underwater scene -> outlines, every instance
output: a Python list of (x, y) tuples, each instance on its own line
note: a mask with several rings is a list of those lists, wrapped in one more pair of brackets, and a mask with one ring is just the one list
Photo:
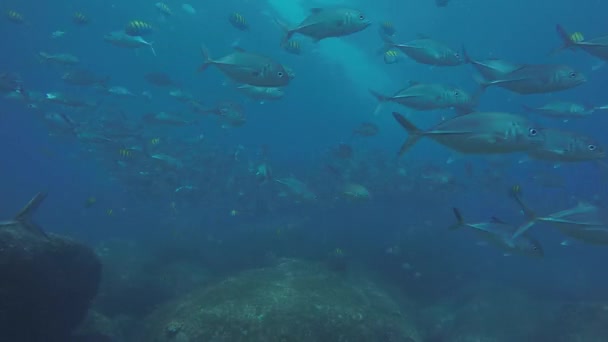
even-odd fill
[(603, 1), (541, 0), (209, 0), (53, 1), (1, 0), (0, 9), (1, 62), (0, 66), (0, 342), (608, 342), (608, 171), (608, 65), (607, 3)]

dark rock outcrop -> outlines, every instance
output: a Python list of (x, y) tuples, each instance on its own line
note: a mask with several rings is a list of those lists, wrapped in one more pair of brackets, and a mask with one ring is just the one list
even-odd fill
[(51, 234), (46, 234), (28, 219), (44, 199), (44, 195), (39, 194), (12, 220), (0, 223), (0, 341), (58, 342), (68, 341), (72, 330), (78, 325), (85, 316), (91, 301), (96, 294), (101, 274), (101, 265), (97, 257), (91, 249), (70, 239)]

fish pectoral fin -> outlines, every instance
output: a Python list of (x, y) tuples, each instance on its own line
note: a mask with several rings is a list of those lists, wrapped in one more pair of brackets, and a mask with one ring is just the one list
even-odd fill
[(429, 131), (424, 132), (424, 135), (430, 135), (428, 136), (439, 135), (469, 135), (475, 133), (471, 131), (449, 131), (435, 130), (431, 130)]

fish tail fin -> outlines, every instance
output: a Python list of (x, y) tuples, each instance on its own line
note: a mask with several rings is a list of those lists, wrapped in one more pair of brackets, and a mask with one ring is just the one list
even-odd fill
[(281, 46), (284, 46), (294, 34), (295, 30), (290, 29), (288, 25), (285, 23), (274, 17), (274, 21), (277, 26), (283, 31), (284, 35), (282, 38), (281, 42)]
[(470, 56), (464, 44), (463, 43), (462, 48), (463, 59), (466, 64), (470, 64), (474, 62), (474, 61)]
[(408, 137), (401, 147), (398, 154), (400, 156), (406, 152), (424, 136), (424, 132), (419, 129), (412, 123), (399, 113), (393, 111), (393, 116), (398, 123), (409, 133)]
[(149, 47), (154, 56), (158, 56), (157, 55), (154, 48), (154, 42), (150, 42), (149, 45)]
[(456, 222), (448, 227), (451, 230), (455, 230), (461, 228), (464, 224), (464, 220), (462, 215), (459, 209), (455, 207), (452, 208), (453, 212), (453, 213), (456, 219)]
[(523, 201), (521, 197), (521, 185), (513, 185), (510, 190), (510, 195), (518, 204), (521, 208), (528, 221), (523, 224), (517, 228), (512, 237), (512, 239), (515, 239), (524, 233), (534, 225), (538, 220), (536, 213), (529, 208)]
[(378, 103), (373, 113), (374, 116), (377, 116), (382, 108), (383, 104), (388, 101), (389, 101), (390, 98), (379, 93), (375, 91), (370, 89), (369, 92), (377, 99)]
[(554, 55), (563, 50), (573, 47), (575, 43), (572, 39), (570, 35), (568, 33), (564, 28), (564, 27), (559, 24), (556, 25), (556, 30), (563, 44), (562, 46), (555, 49), (550, 52), (550, 55)]
[(199, 68), (198, 67), (198, 72), (202, 72), (206, 70), (213, 62), (206, 47), (203, 44), (201, 47), (201, 51), (203, 58), (203, 62)]
[(474, 74), (473, 77), (474, 81), (478, 84), (479, 88), (474, 94), (473, 96), (476, 97), (480, 97), (485, 91), (488, 87), (492, 85), (492, 82), (489, 82), (485, 79), (484, 79), (482, 75), (478, 74)]
[(381, 39), (382, 37), (383, 45), (379, 48), (376, 50), (377, 55), (382, 55), (394, 47), (395, 45), (394, 41), (388, 36), (384, 34), (381, 33), (380, 35)]
[(43, 202), (47, 195), (46, 193), (40, 192), (33, 197), (15, 216), (14, 219), (17, 222), (21, 223), (23, 227), (32, 232), (38, 234), (48, 237), (46, 233), (36, 224), (31, 221), (31, 218), (42, 202)]

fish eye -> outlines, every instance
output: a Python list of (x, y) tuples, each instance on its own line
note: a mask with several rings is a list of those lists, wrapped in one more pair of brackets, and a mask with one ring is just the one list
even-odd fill
[(589, 145), (588, 146), (588, 150), (591, 151), (595, 151), (597, 147), (595, 145), (591, 144)]
[(461, 95), (460, 94), (458, 91), (455, 91), (453, 95), (457, 97)]
[(361, 14), (359, 17), (360, 20), (365, 20), (365, 16)]
[(536, 136), (538, 133), (537, 129), (533, 128), (530, 128), (529, 131), (529, 135), (532, 136)]
[(277, 76), (281, 78), (282, 76), (283, 78), (284, 74), (282, 71), (278, 71), (280, 72), (277, 72)]
[(572, 72), (569, 74), (570, 78), (575, 78), (577, 77), (577, 73), (576, 72)]

